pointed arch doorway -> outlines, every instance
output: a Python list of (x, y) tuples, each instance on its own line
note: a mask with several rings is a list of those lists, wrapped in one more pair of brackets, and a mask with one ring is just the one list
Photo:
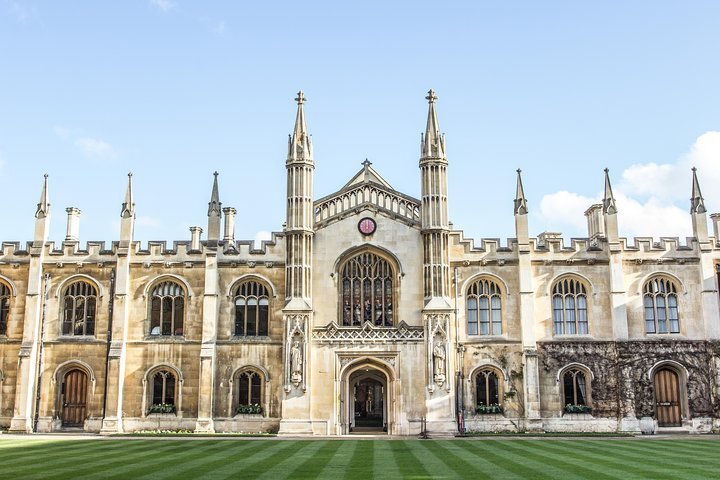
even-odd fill
[(393, 397), (392, 393), (393, 383), (392, 372), (382, 362), (376, 362), (371, 359), (364, 359), (347, 366), (342, 376), (341, 405), (341, 412), (342, 434), (375, 434), (392, 433), (393, 419)]
[(62, 427), (82, 427), (86, 418), (87, 406), (88, 379), (85, 372), (77, 368), (71, 370), (64, 374), (61, 387), (61, 417)]

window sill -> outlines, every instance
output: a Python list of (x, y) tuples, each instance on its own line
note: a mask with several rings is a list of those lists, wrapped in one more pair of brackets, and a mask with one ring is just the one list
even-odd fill
[(266, 343), (271, 340), (270, 336), (266, 335), (258, 336), (248, 336), (234, 335), (229, 338), (229, 340), (234, 343)]
[(648, 338), (655, 339), (676, 338), (685, 338), (685, 336), (678, 332), (679, 333), (671, 333), (667, 332), (669, 333), (645, 333), (645, 337)]
[(255, 414), (254, 414), (239, 413), (234, 415), (232, 418), (235, 419), (262, 419), (266, 417), (261, 413)]
[(93, 335), (76, 335), (78, 336), (72, 335), (60, 335), (54, 340), (64, 342), (82, 342), (93, 343), (98, 342), (103, 343)]
[(146, 342), (169, 343), (181, 343), (185, 341), (185, 337), (178, 335), (147, 335), (143, 338)]
[(554, 334), (552, 338), (554, 339), (561, 340), (565, 339), (569, 340), (578, 339), (578, 338), (583, 339), (593, 339), (594, 337), (593, 335), (589, 334)]
[(156, 413), (148, 413), (145, 418), (170, 418), (179, 416), (175, 412), (171, 413), (160, 413), (154, 412)]

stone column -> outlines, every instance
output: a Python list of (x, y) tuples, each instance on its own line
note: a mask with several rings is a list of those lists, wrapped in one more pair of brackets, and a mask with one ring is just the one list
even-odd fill
[(219, 279), (216, 249), (207, 249), (205, 263), (205, 281), (203, 303), (203, 321), (199, 373), (199, 386), (198, 413), (195, 432), (214, 432), (213, 410), (216, 367), (216, 349), (217, 327), (219, 312)]

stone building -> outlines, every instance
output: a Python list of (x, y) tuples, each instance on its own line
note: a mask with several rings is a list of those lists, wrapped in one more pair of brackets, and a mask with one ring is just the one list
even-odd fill
[(215, 173), (206, 228), (192, 227), (190, 241), (140, 243), (133, 236), (135, 212), (131, 176), (121, 211), (121, 237), (110, 244), (78, 241), (80, 209), (67, 208), (67, 236), (60, 245), (48, 240), (50, 212), (47, 176), (37, 209), (34, 237), (29, 243), (4, 242), (0, 251), (0, 425), (19, 432), (73, 429), (107, 433), (162, 428), (211, 432), (278, 431), (282, 434), (342, 435), (363, 430), (403, 435), (468, 431), (634, 431), (655, 427), (707, 432), (720, 426), (718, 402), (720, 332), (717, 279), (720, 215), (711, 215), (715, 236), (709, 236), (707, 215), (695, 170), (692, 174), (692, 239), (619, 238), (617, 212), (607, 169), (603, 202), (587, 208), (588, 237), (565, 242), (556, 232), (529, 237), (526, 202), (519, 170), (514, 205), (516, 235), (505, 244), (486, 238), (477, 245), (448, 222), (447, 159), (436, 113), (436, 95), (430, 90), (428, 116), (419, 159), (421, 199), (395, 191), (368, 162), (337, 192), (316, 200), (313, 194), (314, 151), (306, 125), (302, 91), (297, 98), (297, 115), (287, 154), (287, 214), (283, 228), (259, 248), (234, 238), (235, 208), (222, 207)]

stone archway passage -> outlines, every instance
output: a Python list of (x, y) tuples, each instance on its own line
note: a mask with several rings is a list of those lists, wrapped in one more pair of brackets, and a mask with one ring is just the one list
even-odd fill
[(61, 394), (62, 408), (61, 413), (62, 427), (82, 427), (86, 416), (87, 406), (87, 399), (88, 381), (86, 373), (79, 369), (73, 369), (66, 373), (63, 378)]
[(668, 368), (661, 368), (654, 374), (654, 380), (656, 407), (656, 414), (659, 427), (682, 426), (681, 411), (680, 390), (677, 372)]
[(387, 432), (387, 376), (377, 369), (362, 369), (352, 373), (349, 377), (348, 407), (349, 431), (353, 433)]

